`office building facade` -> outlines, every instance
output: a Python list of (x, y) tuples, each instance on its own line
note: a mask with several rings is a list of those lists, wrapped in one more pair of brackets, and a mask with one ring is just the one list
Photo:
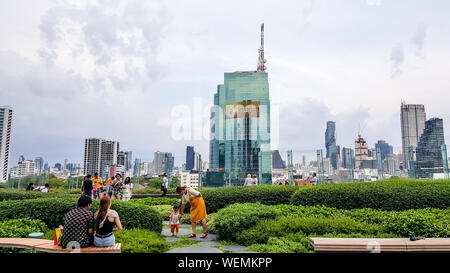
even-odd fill
[(416, 156), (416, 177), (419, 179), (433, 178), (433, 173), (443, 173), (444, 170), (443, 165), (442, 148), (445, 144), (444, 135), (443, 124), (443, 120), (439, 118), (434, 118), (429, 120), (425, 124), (425, 128), (421, 136), (417, 147)]
[(330, 159), (331, 164), (334, 170), (338, 169), (338, 148), (336, 144), (336, 123), (333, 121), (328, 121), (326, 130), (325, 135), (325, 136), (326, 158)]
[(402, 143), (403, 165), (405, 169), (409, 169), (409, 152), (409, 148), (412, 147), (416, 150), (419, 141), (425, 127), (426, 116), (425, 109), (424, 105), (412, 104), (404, 104), (402, 101), (401, 108), (401, 127)]
[(186, 170), (189, 171), (193, 170), (194, 169), (195, 161), (195, 154), (194, 147), (190, 146), (187, 146), (186, 149)]
[(4, 183), (8, 180), (9, 170), (10, 153), (11, 135), (12, 122), (13, 110), (10, 106), (4, 106), (0, 108), (0, 183)]
[(381, 158), (383, 160), (385, 160), (388, 156), (393, 154), (393, 146), (389, 145), (386, 141), (382, 140), (380, 140), (375, 144), (375, 148), (376, 152), (379, 148), (380, 152)]
[(354, 154), (354, 150), (350, 148), (347, 148), (343, 147), (342, 150), (342, 167), (345, 169), (354, 169), (354, 158), (355, 160)]
[(284, 160), (282, 158), (279, 152), (279, 150), (273, 150), (272, 153), (272, 169), (286, 169), (286, 164)]

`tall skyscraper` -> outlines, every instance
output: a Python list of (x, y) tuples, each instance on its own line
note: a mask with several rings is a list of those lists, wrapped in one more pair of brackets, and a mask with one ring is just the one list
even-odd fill
[(127, 171), (131, 170), (132, 166), (132, 151), (126, 151), (125, 153), (127, 161), (125, 167), (126, 171)]
[(361, 163), (365, 160), (367, 160), (368, 154), (368, 146), (366, 141), (360, 136), (362, 135), (358, 135), (358, 137), (356, 141), (355, 142), (355, 169), (361, 168), (360, 167)]
[(157, 152), (154, 153), (153, 166), (156, 173), (156, 174), (161, 175), (165, 172), (166, 173), (171, 173), (173, 169), (174, 165), (174, 158), (171, 153), (157, 151)]
[(439, 118), (434, 118), (426, 121), (425, 128), (419, 142), (417, 147), (416, 158), (416, 178), (433, 178), (433, 173), (443, 173), (444, 169), (443, 168), (442, 147), (445, 143), (444, 136), (443, 124), (443, 120)]
[(424, 105), (410, 104), (404, 104), (402, 101), (401, 108), (401, 129), (402, 141), (403, 165), (407, 169), (409, 169), (408, 162), (408, 150), (411, 146), (415, 150), (417, 146), (423, 131), (425, 127), (426, 116), (425, 109)]
[(197, 171), (201, 171), (202, 169), (202, 160), (201, 155), (197, 152), (195, 152), (194, 155), (194, 166), (193, 170)]
[(209, 169), (213, 171), (224, 172), (224, 182), (233, 185), (242, 185), (247, 174), (253, 174), (259, 176), (259, 184), (272, 184), (270, 133), (270, 105), (268, 75), (266, 71), (264, 55), (264, 25), (261, 25), (261, 46), (259, 50), (258, 66), (256, 71), (242, 71), (224, 74), (224, 84), (218, 85), (217, 92), (214, 96), (214, 105), (211, 110), (211, 132)]
[(127, 154), (125, 152), (121, 151), (120, 151), (117, 156), (117, 165), (120, 165), (126, 167), (127, 163), (128, 163)]
[(98, 172), (101, 177), (106, 177), (109, 172), (108, 166), (117, 164), (117, 160), (119, 148), (119, 142), (113, 141), (108, 141), (103, 139), (95, 138), (89, 138), (85, 140), (85, 149), (84, 166), (84, 170), (85, 174), (89, 174), (93, 175)]
[(42, 157), (36, 157), (34, 161), (35, 162), (35, 166), (37, 174), (41, 174), (44, 170), (44, 161)]
[(272, 168), (275, 169), (286, 169), (286, 164), (283, 160), (279, 152), (279, 150), (273, 150), (272, 153)]
[(24, 160), (26, 161), (19, 162), (18, 166), (19, 172), (19, 177), (23, 177), (30, 176), (35, 174), (35, 165), (34, 161), (30, 160)]
[(376, 150), (380, 149), (381, 157), (382, 160), (385, 160), (388, 156), (389, 155), (393, 154), (393, 146), (389, 145), (386, 141), (382, 140), (379, 140), (375, 145), (375, 150)]
[(345, 169), (354, 169), (354, 150), (350, 148), (347, 148), (343, 147), (342, 152), (342, 167)]
[(9, 169), (10, 143), (11, 133), (12, 119), (13, 111), (11, 107), (7, 106), (2, 106), (4, 107), (0, 107), (0, 182), (6, 182), (8, 179)]
[(338, 169), (338, 148), (336, 144), (336, 123), (333, 121), (328, 121), (326, 130), (325, 135), (326, 156), (326, 158), (329, 158), (332, 166), (334, 170)]
[(191, 171), (194, 167), (195, 156), (194, 147), (190, 146), (187, 146), (186, 149), (186, 169), (187, 171)]

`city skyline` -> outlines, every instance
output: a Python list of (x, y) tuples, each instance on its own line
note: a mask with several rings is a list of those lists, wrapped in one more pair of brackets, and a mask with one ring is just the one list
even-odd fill
[[(216, 14), (235, 12), (228, 2), (217, 2), (214, 10), (209, 3), (197, 1), (202, 7), (181, 2), (162, 4), (123, 1), (121, 5), (104, 4), (105, 10), (96, 3), (81, 5), (43, 1), (38, 4), (25, 1), (0, 2), (0, 34), (3, 38), (0, 47), (0, 94), (3, 103), (15, 109), (11, 143), (10, 168), (22, 154), (29, 160), (41, 156), (52, 165), (67, 158), (71, 162), (82, 163), (84, 139), (90, 136), (116, 140), (133, 152), (134, 157), (151, 162), (153, 153), (159, 150), (173, 153), (178, 167), (185, 160), (185, 146), (194, 146), (204, 158), (208, 158), (208, 140), (176, 141), (170, 138), (171, 110), (178, 104), (193, 105), (195, 97), (202, 98), (205, 108), (224, 72), (255, 68), (259, 39), (257, 29), (261, 21), (266, 23), (266, 51), (272, 109), (280, 108), (279, 147), (270, 147), (284, 155), (287, 150), (294, 150), (294, 162), (299, 162), (305, 153), (309, 161), (315, 159), (315, 149), (324, 149), (322, 138), (326, 120), (337, 121), (336, 136), (341, 147), (353, 147), (360, 125), (364, 128), (362, 136), (372, 148), (379, 139), (387, 140), (397, 154), (401, 149), (400, 103), (403, 99), (407, 104), (424, 104), (429, 118), (438, 117), (443, 119), (445, 128), (449, 126), (450, 113), (445, 104), (450, 83), (446, 77), (450, 56), (446, 50), (450, 44), (448, 33), (450, 26), (446, 19), (450, 6), (447, 1), (436, 1), (431, 4), (424, 1), (382, 1), (377, 6), (365, 1), (287, 1), (281, 6), (274, 1), (262, 1), (255, 10), (253, 5), (245, 3), (231, 21)], [(181, 10), (190, 15), (204, 15), (206, 19), (188, 20)], [(444, 131), (447, 141), (450, 133)], [(80, 29), (78, 23), (87, 26)]]

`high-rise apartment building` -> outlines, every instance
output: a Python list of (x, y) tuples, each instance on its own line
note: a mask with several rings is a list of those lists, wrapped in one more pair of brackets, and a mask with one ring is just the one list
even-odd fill
[(117, 160), (119, 148), (119, 142), (115, 141), (108, 141), (103, 139), (97, 138), (89, 138), (85, 140), (84, 173), (94, 175), (94, 173), (99, 173), (100, 176), (104, 178), (108, 176), (109, 172), (109, 165), (117, 165)]
[(19, 177), (23, 177), (30, 176), (35, 174), (35, 162), (31, 160), (26, 160), (18, 163), (18, 167)]
[(186, 149), (186, 170), (189, 171), (193, 170), (194, 169), (195, 161), (195, 154), (194, 147), (190, 146), (187, 146)]
[(355, 167), (356, 169), (360, 168), (361, 163), (368, 158), (368, 146), (366, 141), (360, 136), (362, 135), (358, 135), (358, 137), (355, 142)]
[(127, 161), (125, 166), (126, 170), (126, 171), (130, 171), (132, 167), (132, 151), (126, 151), (125, 153)]
[(6, 182), (8, 179), (9, 170), (10, 150), (11, 133), (12, 121), (13, 109), (8, 106), (0, 107), (0, 182)]
[(444, 170), (443, 167), (442, 146), (445, 145), (443, 125), (443, 120), (439, 118), (434, 118), (426, 121), (424, 130), (417, 147), (416, 158), (416, 178), (433, 178), (433, 173), (443, 173)]
[(201, 155), (197, 152), (195, 152), (194, 155), (194, 166), (193, 170), (197, 171), (201, 171), (202, 169), (202, 160)]
[(161, 175), (164, 173), (168, 173), (168, 174), (172, 172), (174, 165), (174, 158), (171, 153), (157, 151), (157, 152), (154, 153), (153, 166), (156, 174)]
[(412, 104), (404, 104), (402, 101), (401, 108), (401, 127), (402, 143), (403, 163), (404, 168), (409, 169), (409, 164), (408, 166), (409, 158), (409, 149), (411, 146), (415, 150), (417, 146), (423, 131), (425, 127), (426, 116), (425, 109), (424, 105)]
[(328, 121), (326, 130), (325, 135), (326, 159), (327, 158), (331, 159), (330, 160), (331, 164), (335, 170), (338, 169), (338, 148), (336, 144), (336, 123), (333, 121)]
[(121, 151), (120, 151), (117, 156), (117, 165), (123, 166), (126, 170), (126, 168), (125, 168), (128, 162), (127, 155), (125, 152)]

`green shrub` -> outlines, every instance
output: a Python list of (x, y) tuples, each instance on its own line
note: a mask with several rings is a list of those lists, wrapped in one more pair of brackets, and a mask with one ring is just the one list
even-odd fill
[(169, 217), (170, 215), (173, 211), (173, 206), (169, 205), (158, 205), (154, 206), (151, 206), (151, 208), (155, 209), (160, 215), (163, 221), (169, 221)]
[(249, 203), (245, 204), (233, 204), (219, 211), (214, 218), (214, 224), (220, 239), (222, 240), (235, 241), (237, 233), (250, 228), (263, 219), (272, 219), (279, 215), (280, 213), (275, 206), (268, 206), (257, 203)]
[(348, 217), (330, 218), (308, 217), (288, 216), (284, 216), (277, 219), (260, 221), (257, 225), (252, 228), (245, 230), (238, 234), (236, 241), (241, 244), (245, 245), (258, 244), (262, 244), (266, 243), (270, 237), (281, 237), (289, 234), (302, 233), (307, 235), (312, 234), (341, 233), (345, 234), (354, 233), (359, 233), (371, 236), (381, 233), (385, 233), (385, 228), (380, 225), (358, 222)]
[(159, 198), (150, 197), (149, 198), (137, 199), (133, 199), (129, 200), (129, 202), (137, 204), (147, 205), (151, 206), (158, 205), (171, 205), (172, 207), (175, 205), (180, 205), (181, 201), (179, 199), (173, 198), (165, 198), (157, 197)]
[(48, 231), (47, 225), (39, 220), (19, 219), (14, 219), (0, 222), (0, 238), (27, 238), (30, 233), (39, 232), (44, 233)]
[(281, 187), (279, 186), (242, 186), (240, 187), (230, 187), (203, 189), (200, 190), (205, 201), (207, 210), (208, 213), (215, 212), (229, 205), (237, 203), (254, 203), (259, 202), (266, 205), (288, 204), (291, 197), (298, 187), (290, 186)]
[(305, 206), (287, 205), (283, 204), (281, 205), (277, 205), (276, 208), (280, 211), (280, 215), (282, 216), (297, 215), (303, 217), (309, 216), (320, 217), (325, 217), (340, 216), (342, 213), (342, 211), (334, 208), (331, 208), (323, 206)]
[(402, 210), (428, 208), (436, 208), (445, 209), (450, 207), (450, 181), (422, 180), (390, 180), (389, 181), (363, 182), (331, 184), (310, 187), (301, 187), (291, 198), (291, 204), (308, 206), (321, 205), (343, 209), (375, 208), (388, 211), (393, 210), (398, 211)]
[(51, 192), (47, 193), (28, 191), (23, 190), (7, 189), (0, 189), (0, 201), (17, 200), (37, 199), (40, 198), (70, 198), (74, 196), (72, 195), (71, 195), (67, 193), (61, 193)]
[[(139, 189), (133, 190), (133, 194), (162, 194), (162, 192), (160, 189), (160, 184), (158, 188), (148, 187), (143, 188)], [(174, 188), (170, 188), (169, 186), (167, 193), (168, 194), (176, 194), (176, 189)]]
[(313, 253), (314, 249), (309, 243), (308, 238), (303, 234), (295, 234), (295, 236), (279, 237), (281, 238), (275, 237), (270, 237), (267, 242), (267, 244), (255, 244), (251, 245), (248, 249), (250, 251), (254, 251), (264, 253)]
[[(53, 228), (63, 224), (63, 220), (66, 213), (77, 206), (77, 198), (64, 199), (58, 198), (42, 199), (5, 201), (0, 203), (0, 220), (19, 219), (19, 218), (38, 219), (47, 224), (48, 227)], [(113, 201), (111, 209), (116, 210), (120, 216), (121, 222), (124, 228), (139, 228), (153, 230), (159, 232), (162, 230), (162, 219), (158, 212), (149, 206), (135, 204), (119, 201)], [(94, 200), (91, 211), (98, 210), (99, 200)]]
[(450, 209), (445, 210), (427, 209), (421, 210), (410, 210), (392, 214), (388, 221), (384, 222), (388, 232), (394, 233), (404, 237), (441, 237), (446, 238), (450, 237)]
[(121, 243), (121, 253), (163, 253), (167, 251), (169, 247), (165, 239), (158, 233), (151, 231), (147, 230), (137, 229), (125, 230), (125, 229), (117, 233), (115, 233), (116, 243)]

